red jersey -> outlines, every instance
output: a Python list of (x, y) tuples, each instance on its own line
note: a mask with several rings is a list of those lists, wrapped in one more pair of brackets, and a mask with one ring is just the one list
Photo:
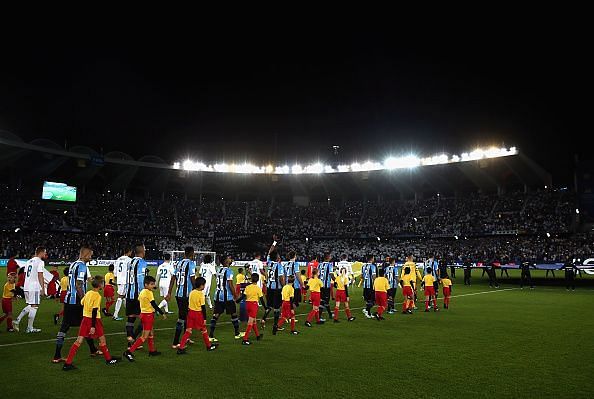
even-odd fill
[(18, 269), (18, 264), (14, 258), (10, 258), (7, 263), (7, 275), (11, 273), (17, 273)]
[(25, 273), (22, 273), (18, 275), (17, 282), (16, 286), (19, 287), (24, 287), (25, 279)]
[(318, 268), (319, 262), (316, 260), (312, 261), (310, 261), (307, 265), (307, 277), (308, 279), (312, 277), (312, 272), (313, 270)]
[(53, 270), (49, 273), (53, 275), (53, 278), (51, 282), (47, 285), (47, 294), (51, 296), (56, 295), (58, 291), (59, 275), (58, 271)]

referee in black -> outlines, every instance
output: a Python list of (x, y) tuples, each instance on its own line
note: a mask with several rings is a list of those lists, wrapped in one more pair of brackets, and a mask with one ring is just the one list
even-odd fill
[(565, 271), (565, 278), (566, 288), (568, 292), (570, 288), (571, 286), (572, 291), (575, 291), (575, 276), (577, 269), (575, 265), (573, 260), (568, 257), (566, 261), (562, 267)]
[(471, 273), (472, 263), (469, 257), (468, 257), (464, 260), (463, 264), (464, 272), (464, 285), (466, 285), (470, 286), (471, 284)]
[(520, 264), (521, 272), (520, 288), (523, 289), (525, 280), (529, 284), (531, 289), (535, 289), (531, 279), (531, 274), (530, 269), (533, 265), (533, 262), (530, 261), (526, 259)]

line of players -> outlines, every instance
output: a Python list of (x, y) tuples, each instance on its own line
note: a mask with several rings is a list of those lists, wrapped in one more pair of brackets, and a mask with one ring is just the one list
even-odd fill
[[(301, 302), (303, 293), (309, 288), (312, 307), (304, 326), (311, 327), (314, 317), (319, 325), (325, 321), (321, 316), (325, 310), (337, 324), (340, 305), (344, 304), (348, 321), (355, 321), (349, 309), (348, 287), (351, 282), (346, 267), (341, 267), (335, 276), (330, 254), (325, 254), (324, 261), (312, 273), (311, 279), (304, 280), (297, 264), (295, 252), (288, 252), (289, 261), (283, 266), (274, 242), (268, 253), (267, 266), (257, 257), (250, 263), (251, 281), (242, 292), (234, 284), (230, 257), (225, 258), (216, 273), (216, 287), (214, 309), (208, 333), (205, 324), (209, 274), (213, 272), (214, 265), (202, 266), (200, 273), (208, 278), (196, 277), (193, 247), (186, 248), (184, 257), (173, 270), (167, 267), (168, 273), (159, 273), (163, 301), (157, 306), (153, 294), (157, 281), (148, 274), (144, 245), (134, 247), (134, 259), (129, 248), (116, 263), (116, 278), (110, 269), (105, 279), (98, 276), (91, 279), (86, 265), (92, 258), (92, 249), (86, 245), (81, 248), (78, 260), (69, 266), (62, 321), (57, 337), (53, 363), (65, 362), (63, 370), (73, 370), (72, 359), (85, 339), (93, 356), (104, 355), (107, 364), (115, 364), (119, 359), (111, 356), (106, 346), (100, 312), (101, 299), (97, 292), (107, 286), (117, 285), (118, 291), (114, 319), (119, 320), (118, 312), (125, 302), (128, 348), (123, 355), (130, 361), (134, 361), (134, 352), (148, 340), (149, 356), (159, 355), (154, 346), (154, 314), (158, 313), (166, 317), (168, 300), (175, 296), (179, 311), (172, 346), (180, 355), (185, 353), (193, 330), (200, 329), (207, 351), (216, 350), (218, 343), (214, 336), (218, 318), (224, 313), (230, 315), (236, 339), (242, 339), (242, 345), (250, 345), (249, 336), (253, 329), (257, 340), (263, 338), (255, 321), (260, 304), (266, 309), (261, 321), (263, 328), (271, 311), (274, 316), (273, 335), (283, 328), (283, 324), (290, 321), (292, 335), (300, 333), (295, 329), (295, 310)], [(362, 269), (362, 282), (366, 301), (365, 316), (383, 320), (383, 311), (394, 312), (394, 302), (397, 286), (401, 285), (406, 298), (403, 308), (403, 313), (411, 313), (415, 299), (416, 266), (409, 257), (400, 277), (393, 261), (386, 269), (377, 268), (371, 255)], [(25, 284), (25, 295), (28, 306), (23, 310), (32, 325), (43, 287), (43, 260), (46, 256), (45, 248), (37, 248), (35, 257), (28, 262), (26, 279), (38, 282), (38, 289), (31, 289)], [(426, 312), (431, 298), (436, 309), (435, 268), (427, 267), (427, 274), (422, 278), (426, 296)], [(62, 358), (61, 351), (67, 331), (73, 326), (80, 326), (79, 334), (66, 359)], [(236, 303), (246, 300), (248, 322), (245, 334), (240, 334)], [(451, 289), (451, 281), (445, 276), (442, 280), (447, 308)], [(336, 289), (334, 315), (330, 307), (330, 291)], [(371, 309), (376, 304), (378, 311), (371, 317)], [(166, 275), (170, 276), (168, 287), (162, 283), (167, 280)], [(99, 350), (94, 343), (94, 339), (99, 339)], [(346, 264), (347, 257), (343, 256), (341, 263)], [(88, 281), (93, 288), (87, 292)], [(108, 309), (103, 308), (103, 313), (108, 315)], [(141, 322), (135, 329), (137, 318)]]

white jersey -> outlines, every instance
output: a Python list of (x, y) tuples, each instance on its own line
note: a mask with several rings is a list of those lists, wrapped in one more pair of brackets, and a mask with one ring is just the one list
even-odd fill
[(252, 274), (257, 273), (255, 274), (259, 274), (262, 272), (260, 271), (264, 269), (263, 263), (262, 261), (258, 259), (253, 259), (249, 264), (250, 273)]
[(126, 284), (127, 280), (127, 272), (128, 266), (132, 259), (126, 255), (120, 257), (115, 261), (114, 268), (116, 279), (117, 284), (120, 285)]
[(167, 286), (167, 288), (170, 284), (171, 278), (174, 273), (174, 267), (171, 263), (166, 261), (167, 262), (165, 262), (158, 266), (157, 273), (157, 277), (159, 280), (159, 285), (162, 286)]
[(38, 257), (34, 257), (28, 261), (25, 266), (25, 274), (24, 291), (40, 291), (41, 287), (39, 281), (38, 273), (44, 273), (45, 269), (43, 260)]
[(216, 268), (214, 264), (215, 263), (202, 263), (199, 272), (200, 276), (206, 279), (208, 283), (214, 274), (216, 274)]
[(336, 266), (337, 271), (337, 275), (339, 275), (342, 268), (344, 268), (346, 271), (346, 275), (352, 275), (353, 271), (352, 270), (352, 262), (344, 261), (339, 261)]

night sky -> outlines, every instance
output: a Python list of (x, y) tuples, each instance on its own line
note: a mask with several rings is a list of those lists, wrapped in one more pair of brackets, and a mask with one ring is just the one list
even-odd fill
[(373, 34), (278, 37), (234, 36), (232, 40), (223, 37), (189, 41), (175, 40), (78, 45), (46, 44), (5, 49), (0, 67), (0, 129), (12, 131), (27, 141), (47, 137), (62, 145), (87, 145), (99, 151), (121, 150), (134, 156), (157, 155), (170, 162), (189, 156), (212, 161), (290, 162), (329, 159), (331, 146), (340, 144), (343, 160), (383, 159), (388, 155), (412, 151), (425, 156), (441, 151), (460, 153), (479, 145), (516, 146), (552, 172), (557, 182), (570, 180), (573, 153), (589, 156), (583, 147), (575, 144), (581, 132), (574, 116), (588, 111), (578, 98), (587, 66), (580, 38), (532, 33), (523, 35), (499, 35), (492, 37), (437, 37), (415, 43), (404, 38)]

